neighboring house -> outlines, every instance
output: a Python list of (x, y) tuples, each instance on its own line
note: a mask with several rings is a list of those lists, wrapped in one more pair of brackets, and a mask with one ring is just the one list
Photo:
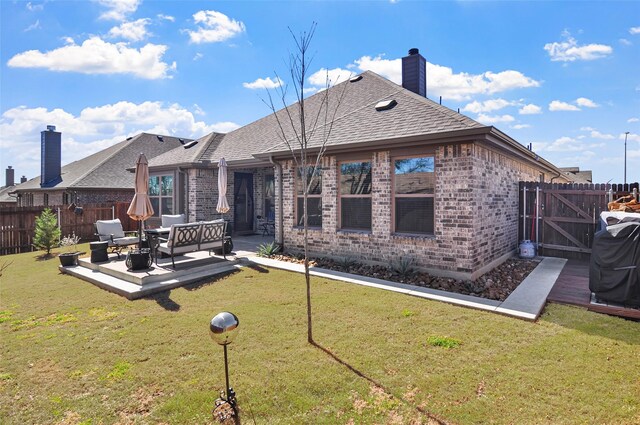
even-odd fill
[(565, 167), (560, 169), (563, 173), (565, 175), (571, 180), (576, 183), (592, 183), (592, 170), (585, 170), (581, 171), (578, 167)]
[[(144, 153), (149, 159), (191, 142), (190, 139), (179, 139), (174, 137), (143, 133), (127, 139), (92, 155), (64, 166), (60, 162), (60, 145), (61, 135), (50, 125), (48, 130), (42, 132), (43, 154), (41, 169), (41, 175), (16, 186), (12, 193), (16, 197), (20, 206), (35, 206), (66, 205), (74, 203), (79, 206), (91, 203), (128, 202), (134, 197), (134, 175), (127, 170), (133, 168), (140, 153)], [(167, 182), (163, 182), (164, 192), (151, 198), (157, 206), (166, 195)], [(165, 201), (163, 205), (166, 211), (173, 211), (174, 205)], [(181, 199), (177, 198), (177, 208), (182, 208)]]
[[(333, 123), (322, 168), (309, 199), (309, 247), (314, 254), (383, 263), (403, 258), (414, 258), (418, 266), (436, 273), (464, 278), (475, 278), (509, 256), (517, 248), (518, 210), (518, 182), (525, 180), (565, 182), (572, 180), (556, 167), (494, 127), (486, 126), (426, 98), (425, 61), (415, 48), (403, 60), (403, 75), (407, 77), (401, 87), (369, 71), (329, 89), (336, 94), (347, 85), (346, 94)], [(303, 244), (301, 196), (291, 154), (283, 142), (275, 116), (271, 114), (225, 135), (213, 133), (202, 138), (189, 150), (179, 148), (149, 160), (151, 173), (174, 182), (172, 202), (186, 197), (185, 208), (171, 211), (186, 213), (191, 221), (220, 217), (215, 211), (217, 196), (217, 162), (224, 157), (228, 164), (228, 199), (232, 210), (224, 215), (232, 222), (235, 233), (255, 232), (257, 216), (275, 217), (276, 240), (292, 251), (301, 251)], [(304, 100), (308, 111), (317, 110), (322, 98), (317, 94)], [(312, 156), (320, 147), (319, 130), (309, 143)], [(375, 107), (387, 100), (387, 108)], [(284, 119), (285, 110), (277, 112)]]
[(0, 188), (0, 207), (13, 207), (17, 206), (17, 197), (14, 195), (9, 195), (16, 189), (17, 185), (10, 185), (12, 186), (7, 186)]

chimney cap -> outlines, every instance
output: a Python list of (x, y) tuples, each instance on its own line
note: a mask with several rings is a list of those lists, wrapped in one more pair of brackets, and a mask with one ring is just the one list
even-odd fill
[(11, 167), (9, 164), (8, 169), (12, 169), (12, 165)]
[(54, 131), (56, 130), (56, 126), (54, 125), (47, 125), (47, 130), (50, 131)]
[(408, 54), (410, 55), (414, 55), (419, 54), (419, 49), (417, 48), (410, 48)]

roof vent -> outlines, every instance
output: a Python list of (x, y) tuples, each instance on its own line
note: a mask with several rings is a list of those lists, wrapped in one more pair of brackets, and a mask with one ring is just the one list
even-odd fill
[(397, 104), (396, 100), (392, 99), (391, 100), (383, 101), (378, 102), (375, 106), (376, 111), (381, 111), (391, 109), (395, 106), (397, 105)]
[(163, 136), (158, 135), (156, 136), (157, 138), (160, 142), (164, 142), (163, 137)]
[(352, 83), (359, 81), (363, 78), (362, 75), (357, 75), (352, 77), (351, 77), (349, 81)]
[(184, 149), (189, 149), (198, 144), (198, 140), (194, 140), (187, 142), (184, 140), (180, 138), (178, 139), (183, 146)]
[(125, 139), (128, 141), (132, 139), (134, 137), (130, 136)]

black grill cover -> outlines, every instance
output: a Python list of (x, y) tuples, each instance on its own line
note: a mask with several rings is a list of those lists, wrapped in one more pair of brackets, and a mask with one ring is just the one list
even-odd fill
[(640, 222), (627, 222), (609, 226), (595, 234), (591, 255), (589, 287), (598, 299), (634, 306), (640, 306)]

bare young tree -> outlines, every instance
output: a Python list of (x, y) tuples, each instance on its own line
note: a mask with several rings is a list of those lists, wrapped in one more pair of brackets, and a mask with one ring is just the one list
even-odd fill
[[(337, 113), (345, 94), (348, 85), (344, 84), (342, 88), (330, 90), (332, 85), (327, 72), (324, 87), (313, 98), (313, 102), (306, 103), (304, 95), (309, 69), (313, 59), (308, 53), (317, 25), (314, 21), (308, 31), (303, 31), (297, 36), (289, 29), (297, 50), (290, 54), (288, 66), (291, 84), (284, 83), (276, 72), (276, 81), (283, 82), (275, 91), (282, 107), (279, 113), (272, 92), (268, 90), (268, 101), (264, 101), (272, 111), (277, 122), (280, 138), (291, 153), (297, 174), (302, 186), (303, 208), (304, 265), (306, 288), (308, 343), (314, 343), (312, 331), (311, 291), (308, 254), (308, 196), (319, 181), (318, 177), (321, 173), (322, 162)], [(293, 88), (296, 103), (291, 104), (287, 103), (289, 86)]]

